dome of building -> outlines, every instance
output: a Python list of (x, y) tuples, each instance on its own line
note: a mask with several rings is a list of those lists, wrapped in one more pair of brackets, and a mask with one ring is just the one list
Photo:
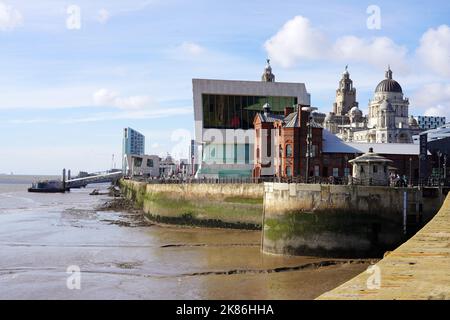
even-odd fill
[(362, 117), (363, 115), (362, 111), (356, 106), (355, 106), (351, 108), (349, 112), (351, 116), (356, 117)]
[(386, 78), (380, 82), (377, 86), (375, 90), (376, 93), (381, 92), (389, 92), (402, 93), (402, 89), (399, 83), (396, 81), (392, 79), (392, 72), (389, 67), (385, 74)]
[(380, 105), (379, 109), (380, 111), (393, 112), (393, 108), (391, 104), (388, 100), (384, 100)]
[(416, 119), (411, 115), (408, 122), (410, 127), (417, 127), (418, 125), (418, 123)]

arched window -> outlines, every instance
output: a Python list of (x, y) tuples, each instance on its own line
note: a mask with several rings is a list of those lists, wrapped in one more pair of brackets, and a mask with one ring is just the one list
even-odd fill
[(289, 144), (287, 144), (286, 147), (286, 157), (291, 157), (292, 155), (292, 146)]

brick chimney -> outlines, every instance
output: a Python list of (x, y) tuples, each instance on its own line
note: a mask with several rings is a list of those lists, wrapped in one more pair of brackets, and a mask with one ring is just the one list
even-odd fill
[(294, 112), (294, 108), (292, 107), (285, 107), (284, 110), (284, 115), (285, 117)]
[(303, 110), (304, 106), (305, 107), (309, 108), (311, 106), (302, 105), (298, 105), (298, 109), (299, 115), (298, 119), (300, 128), (301, 127), (305, 127), (306, 129), (306, 126), (309, 120), (309, 117), (311, 113), (310, 111)]

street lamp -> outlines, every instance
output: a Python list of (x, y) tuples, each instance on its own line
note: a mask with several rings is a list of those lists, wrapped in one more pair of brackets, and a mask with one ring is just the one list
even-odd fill
[(446, 184), (447, 178), (447, 154), (444, 154), (444, 184)]
[(409, 184), (411, 188), (413, 186), (412, 179), (412, 157), (409, 158), (410, 165), (410, 169), (409, 180)]
[(307, 125), (307, 142), (306, 163), (306, 174), (305, 172), (306, 179), (306, 183), (308, 183), (309, 178), (309, 174), (310, 160), (312, 156), (312, 120), (313, 118), (311, 112), (318, 109), (314, 107), (304, 107), (300, 110), (308, 112), (309, 114)]
[(441, 158), (442, 154), (439, 150), (437, 153), (438, 157), (438, 183), (440, 186), (441, 182)]

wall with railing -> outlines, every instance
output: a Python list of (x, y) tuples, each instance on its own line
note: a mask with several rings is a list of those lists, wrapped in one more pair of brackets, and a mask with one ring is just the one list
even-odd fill
[(396, 247), (415, 232), (425, 223), (430, 220), (437, 211), (443, 200), (441, 189), (435, 188), (400, 188), (373, 186), (279, 183), (265, 183), (263, 233), (263, 251), (269, 253), (297, 255), (342, 256), (377, 256)]

